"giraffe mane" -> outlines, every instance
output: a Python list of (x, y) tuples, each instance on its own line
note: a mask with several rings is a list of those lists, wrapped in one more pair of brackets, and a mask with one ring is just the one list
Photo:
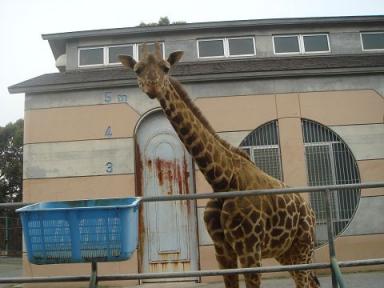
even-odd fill
[(196, 117), (217, 140), (225, 147), (231, 151), (250, 161), (249, 155), (245, 152), (238, 148), (233, 146), (223, 139), (217, 135), (217, 134), (211, 125), (206, 118), (201, 112), (199, 108), (196, 106), (188, 95), (188, 94), (182, 86), (179, 81), (171, 77), (169, 77), (170, 82), (180, 96), (183, 100), (184, 102)]

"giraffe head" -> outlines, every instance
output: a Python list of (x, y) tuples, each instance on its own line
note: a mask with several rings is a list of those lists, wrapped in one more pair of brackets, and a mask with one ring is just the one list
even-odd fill
[(124, 66), (133, 70), (137, 76), (139, 87), (152, 99), (165, 94), (168, 80), (168, 73), (171, 67), (180, 60), (184, 52), (182, 51), (176, 51), (170, 54), (167, 60), (163, 59), (159, 43), (156, 43), (155, 47), (156, 47), (155, 53), (147, 53), (147, 46), (144, 44), (141, 51), (142, 57), (138, 63), (133, 57), (126, 55), (119, 55), (119, 59)]

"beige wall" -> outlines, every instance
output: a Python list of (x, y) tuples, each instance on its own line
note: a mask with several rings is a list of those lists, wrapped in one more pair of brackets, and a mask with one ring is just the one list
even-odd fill
[[(24, 201), (29, 202), (53, 200), (65, 200), (87, 198), (122, 197), (135, 194), (133, 142), (134, 130), (141, 115), (157, 104), (135, 96), (127, 101), (134, 109), (125, 103), (71, 107), (51, 107), (27, 110), (25, 116), (25, 169), (34, 168), (34, 172), (24, 174)], [(304, 150), (302, 139), (300, 118), (306, 118), (329, 126), (342, 134), (349, 129), (361, 129), (363, 139), (371, 135), (373, 140), (352, 147), (354, 155), (359, 155), (358, 162), (362, 181), (384, 181), (384, 159), (380, 156), (382, 135), (379, 128), (371, 126), (383, 124), (384, 101), (380, 95), (373, 91), (339, 91), (222, 97), (198, 98), (196, 103), (214, 127), (224, 139), (237, 146), (254, 129), (269, 121), (278, 119), (284, 178), (290, 186), (306, 186)], [(376, 235), (339, 237), (336, 242), (339, 259), (346, 259), (384, 257), (377, 254), (384, 239), (382, 234)], [(206, 233), (201, 216), (206, 200), (198, 200), (200, 247), (201, 269), (212, 269), (217, 267), (209, 237)], [(62, 275), (64, 268), (77, 274), (89, 274), (89, 265), (36, 266), (25, 263), (26, 275)], [(117, 264), (103, 264), (102, 273), (118, 273), (137, 272), (137, 260), (135, 259)], [(196, 174), (196, 187), (197, 193), (213, 191), (197, 169)], [(105, 173), (105, 162), (109, 155), (120, 169), (110, 174)], [(362, 190), (362, 197), (384, 195), (384, 189)], [(316, 251), (316, 261), (323, 261), (328, 253), (324, 246)], [(370, 150), (374, 145), (376, 153), (373, 158), (367, 158), (365, 151)], [(109, 125), (112, 129), (112, 137), (106, 137), (105, 132)], [(369, 131), (379, 131), (374, 138)], [(206, 278), (211, 281), (220, 278)], [(356, 136), (353, 141), (360, 143)], [(101, 170), (91, 170), (92, 166)], [(145, 105), (139, 105), (143, 100)], [(39, 166), (43, 172), (38, 171)]]
[[(372, 160), (358, 161), (359, 170), (360, 170), (361, 181), (364, 182), (380, 182), (384, 181), (384, 159), (375, 159), (377, 160)], [(373, 196), (384, 195), (384, 188), (376, 188), (374, 189), (363, 189), (362, 192), (362, 196)]]
[(103, 175), (105, 176), (82, 177), (55, 178), (45, 179), (28, 179), (23, 182), (24, 187), (23, 202), (54, 201), (65, 200), (86, 199), (90, 198), (94, 199), (101, 198), (115, 198), (120, 197), (135, 196), (134, 175)]
[(255, 96), (243, 96), (225, 97), (203, 98), (196, 99), (196, 104), (201, 110), (216, 131), (233, 131), (252, 130), (264, 123), (276, 118), (276, 106), (274, 97), (270, 95), (259, 95)]
[(91, 106), (69, 107), (44, 109), (30, 110), (25, 112), (25, 128), (24, 143), (57, 142), (96, 139), (102, 139), (106, 138), (105, 133), (109, 126), (112, 130), (112, 136), (107, 138), (121, 138), (132, 137), (135, 126), (140, 116), (128, 105), (123, 103), (121, 104), (97, 105)]
[(338, 91), (320, 92), (300, 93), (300, 108), (302, 117), (317, 121), (325, 125), (346, 125), (357, 124), (378, 123), (382, 123), (383, 121), (384, 102), (383, 97), (373, 90), (364, 90), (360, 91)]

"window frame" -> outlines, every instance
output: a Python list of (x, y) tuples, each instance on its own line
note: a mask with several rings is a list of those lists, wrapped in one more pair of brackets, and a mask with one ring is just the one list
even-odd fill
[(138, 59), (138, 52), (136, 48), (136, 45), (138, 44), (129, 43), (131, 44), (124, 44), (105, 46), (104, 48), (107, 50), (106, 53), (105, 65), (108, 66), (123, 65), (119, 62), (110, 62), (109, 51), (110, 48), (121, 47), (126, 47), (131, 46), (133, 50), (133, 55), (134, 59)]
[(364, 47), (363, 36), (362, 34), (384, 34), (384, 31), (361, 31), (360, 34), (360, 39), (361, 47), (363, 52), (367, 52), (384, 51), (384, 48), (369, 49), (365, 49)]
[[(361, 177), (357, 161), (350, 148), (338, 134), (329, 127), (318, 122), (304, 118), (301, 118), (304, 152), (308, 186), (314, 186), (336, 184), (344, 184), (361, 183)], [(334, 189), (330, 195), (332, 199), (330, 206), (333, 218), (333, 225), (335, 233), (335, 237), (339, 236), (343, 233), (354, 218), (361, 198), (361, 189), (356, 189), (340, 190)], [(326, 243), (326, 236), (324, 236), (324, 226), (326, 226), (324, 213), (324, 203), (320, 194), (309, 192), (309, 201), (316, 215), (317, 230), (316, 248)], [(319, 177), (323, 170), (329, 173), (329, 178)], [(319, 150), (313, 148), (319, 146)], [(309, 168), (314, 166), (315, 170)], [(322, 182), (318, 180), (327, 180)]]
[[(255, 37), (253, 36), (235, 36), (231, 37), (213, 38), (211, 38), (197, 39), (197, 55), (198, 59), (206, 59), (225, 58), (230, 58), (247, 57), (251, 57), (256, 56), (256, 44)], [(253, 49), (253, 54), (247, 54), (231, 55), (230, 53), (229, 44), (229, 40), (233, 40), (231, 39), (252, 39)], [(221, 56), (200, 56), (200, 42), (216, 41), (221, 40), (223, 44), (223, 50), (224, 54)]]
[[(272, 39), (273, 51), (274, 55), (294, 55), (315, 54), (331, 53), (331, 48), (330, 44), (329, 33), (307, 33), (303, 34), (290, 34), (276, 35), (272, 35)], [(299, 51), (297, 52), (276, 52), (275, 40), (274, 39), (278, 37), (293, 37), (293, 36), (297, 37), (298, 41)], [(325, 35), (327, 39), (328, 50), (311, 51), (307, 51), (305, 50), (304, 37), (307, 36), (322, 36)]]
[[(304, 53), (305, 54), (313, 54), (326, 53), (330, 53), (331, 51), (329, 36), (329, 34), (327, 33), (317, 33), (315, 34), (300, 34), (302, 41), (302, 45)], [(328, 50), (308, 51), (305, 51), (305, 46), (304, 37), (307, 36), (322, 36), (325, 35), (327, 40), (327, 42)]]
[[(103, 67), (105, 64), (105, 59), (106, 55), (105, 48), (104, 46), (93, 46), (91, 47), (78, 47), (78, 66), (79, 68), (88, 67)], [(103, 63), (97, 64), (92, 64), (82, 65), (80, 64), (81, 60), (80, 56), (81, 52), (81, 51), (85, 50), (89, 50), (100, 49), (100, 47), (103, 51)]]
[[(90, 46), (78, 47), (77, 50), (77, 67), (80, 68), (96, 68), (100, 67), (117, 66), (121, 66), (122, 64), (118, 62), (112, 62), (111, 64), (109, 57), (109, 48), (117, 47), (132, 46), (133, 48), (133, 58), (137, 61), (138, 61), (139, 53), (139, 46), (145, 43), (123, 43), (125, 44), (121, 44), (102, 46)], [(80, 51), (85, 50), (99, 49), (102, 48), (103, 50), (103, 63), (99, 64), (95, 64), (83, 65), (80, 64)], [(163, 59), (165, 56), (165, 43), (163, 42), (159, 42), (162, 47), (163, 55)], [(154, 44), (157, 42), (149, 42), (146, 44)]]
[[(241, 36), (237, 37), (227, 37), (225, 38), (227, 43), (228, 55), (227, 57), (232, 57), (230, 58), (239, 57), (249, 57), (256, 56), (256, 46), (255, 37), (251, 36)], [(237, 39), (250, 39), (252, 40), (253, 48), (253, 53), (251, 54), (245, 54), (231, 55), (230, 52), (229, 40), (234, 40)]]
[[(275, 55), (297, 55), (301, 54), (302, 49), (301, 47), (300, 38), (298, 34), (288, 34), (286, 35), (272, 35), (272, 37), (273, 51)], [(298, 40), (299, 51), (297, 52), (276, 52), (276, 48), (275, 41), (274, 39), (278, 37), (284, 38), (293, 37), (293, 36), (297, 38)]]
[[(224, 58), (226, 57), (226, 53), (225, 38), (211, 38), (207, 39), (198, 39), (197, 42), (197, 55), (199, 59), (216, 58)], [(217, 40), (221, 40), (223, 44), (223, 55), (221, 56), (200, 56), (200, 42), (219, 41)]]

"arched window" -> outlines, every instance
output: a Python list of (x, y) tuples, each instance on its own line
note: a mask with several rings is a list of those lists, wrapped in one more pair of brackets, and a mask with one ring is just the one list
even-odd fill
[[(357, 164), (350, 150), (343, 140), (335, 133), (330, 129), (318, 123), (303, 118), (302, 123), (303, 138), (305, 150), (305, 155), (308, 179), (308, 186), (360, 183), (360, 177)], [(331, 208), (333, 219), (333, 224), (335, 235), (341, 234), (352, 218), (357, 208), (360, 197), (360, 189), (350, 189), (332, 192), (332, 199)], [(317, 220), (317, 231), (316, 236), (318, 245), (327, 241), (326, 218), (324, 202), (321, 194), (317, 193), (311, 193), (310, 198), (311, 205), (315, 212)]]
[[(307, 182), (309, 186), (332, 185), (360, 183), (360, 176), (356, 161), (351, 151), (343, 140), (334, 132), (330, 129), (316, 122), (302, 118), (302, 131), (304, 144), (307, 174)], [(253, 131), (241, 142), (240, 147), (249, 154), (251, 158), (256, 164), (260, 168), (270, 175), (278, 179), (283, 180), (283, 174), (281, 160), (279, 138), (278, 121), (274, 120), (263, 125), (257, 128)], [(358, 206), (360, 197), (360, 189), (350, 189), (348, 190), (332, 191), (332, 197), (331, 208), (333, 219), (333, 224), (335, 235), (339, 234), (344, 230), (351, 220)], [(310, 193), (310, 203), (315, 212), (317, 221), (316, 232), (317, 246), (327, 242), (327, 235), (325, 207), (321, 193)]]
[(257, 166), (268, 174), (278, 179), (283, 180), (283, 177), (281, 161), (279, 141), (279, 137), (277, 120), (274, 120), (263, 125), (253, 131), (241, 142), (240, 147), (249, 154), (251, 159), (255, 162)]

